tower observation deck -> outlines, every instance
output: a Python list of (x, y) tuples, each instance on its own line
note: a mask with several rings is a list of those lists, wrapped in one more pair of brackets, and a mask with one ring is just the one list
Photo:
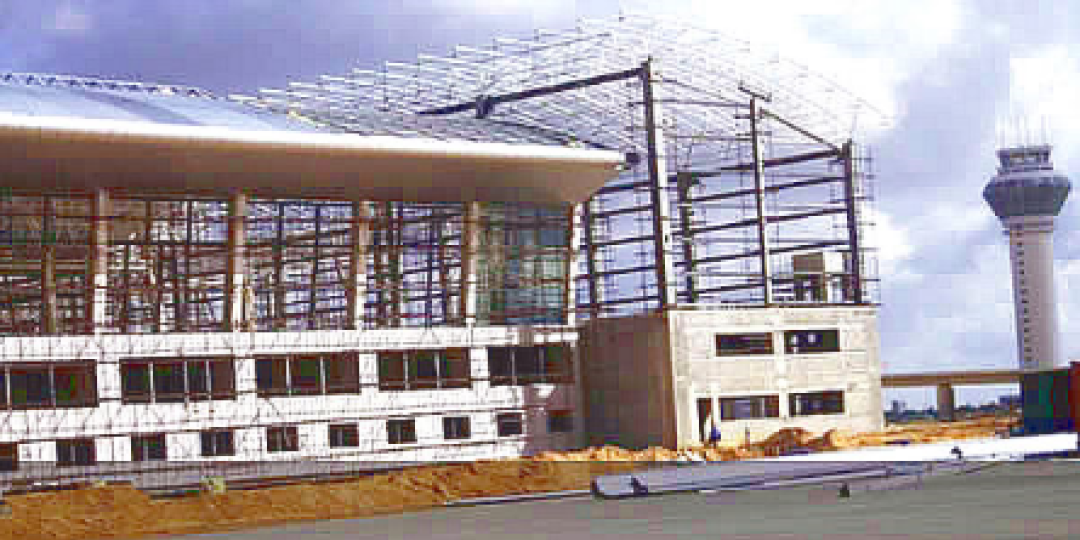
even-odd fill
[(1000, 165), (998, 173), (984, 189), (983, 196), (1002, 223), (1009, 238), (1019, 364), (1021, 369), (1029, 370), (1053, 368), (1058, 360), (1057, 319), (1053, 272), (1052, 235), (1055, 218), (1059, 213), (1069, 193), (1071, 185), (1066, 177), (1055, 170), (1050, 160), (1051, 147), (1046, 145), (999, 149), (998, 154)]

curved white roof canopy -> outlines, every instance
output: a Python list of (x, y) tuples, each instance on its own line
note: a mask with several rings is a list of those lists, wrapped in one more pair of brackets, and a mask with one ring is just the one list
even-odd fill
[(615, 175), (623, 156), (616, 152), (524, 144), (454, 141), (332, 133), (226, 129), (210, 126), (184, 126), (133, 121), (0, 114), (0, 185), (22, 190), (72, 190), (102, 187), (145, 192), (223, 195), (240, 190), (257, 196), (428, 201), (524, 201), (542, 203), (576, 203), (584, 200)]
[(36, 191), (84, 189), (102, 187), (147, 192), (222, 195), (238, 190), (267, 197), (435, 201), (527, 201), (549, 203), (579, 203), (617, 174), (616, 166), (624, 157), (614, 152), (568, 148), (565, 141), (526, 127), (490, 125), (490, 129), (476, 129), (475, 122), (370, 112), (369, 123), (387, 130), (375, 136), (347, 132), (211, 97), (206, 92), (190, 88), (48, 75), (0, 74), (0, 186)]

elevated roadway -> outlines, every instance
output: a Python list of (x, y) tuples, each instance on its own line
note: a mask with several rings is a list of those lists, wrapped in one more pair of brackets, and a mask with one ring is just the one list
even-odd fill
[(1015, 369), (1001, 369), (995, 370), (960, 371), (889, 374), (881, 375), (882, 388), (923, 387), (937, 386), (937, 408), (940, 420), (953, 420), (955, 415), (955, 398), (953, 386), (964, 385), (1018, 384), (1024, 371)]

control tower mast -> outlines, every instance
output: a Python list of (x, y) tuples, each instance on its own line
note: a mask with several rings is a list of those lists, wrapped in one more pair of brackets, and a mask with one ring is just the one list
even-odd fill
[(1009, 238), (1018, 351), (1019, 367), (1024, 370), (1051, 369), (1058, 363), (1057, 318), (1053, 271), (1052, 238), (1054, 223), (1070, 191), (1070, 181), (1055, 170), (1050, 160), (1051, 146), (1039, 145), (999, 149), (997, 153), (1001, 164), (997, 173), (984, 189), (983, 196), (1002, 223)]

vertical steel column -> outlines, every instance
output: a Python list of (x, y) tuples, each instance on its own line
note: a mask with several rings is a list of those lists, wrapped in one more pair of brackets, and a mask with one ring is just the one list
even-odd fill
[(564, 278), (564, 312), (563, 323), (572, 326), (576, 324), (576, 299), (577, 283), (576, 274), (578, 250), (583, 232), (581, 226), (583, 219), (584, 209), (590, 203), (587, 202), (571, 206), (567, 211), (567, 220), (569, 227), (567, 234), (567, 247), (565, 251)]
[(286, 330), (288, 326), (286, 304), (288, 297), (285, 262), (286, 242), (285, 230), (286, 226), (286, 203), (277, 201), (277, 216), (274, 221), (275, 233), (275, 239), (272, 252), (274, 280), (273, 303), (271, 315), (272, 319), (272, 329), (279, 331)]
[(479, 266), (481, 206), (479, 202), (469, 202), (465, 204), (464, 233), (462, 244), (462, 289), (460, 299), (460, 311), (465, 326), (471, 326), (477, 323), (477, 317), (479, 279), (478, 270)]
[(58, 333), (59, 322), (57, 300), (57, 286), (55, 274), (55, 238), (53, 202), (50, 196), (42, 196), (40, 252), (41, 296), (41, 326), (42, 333), (51, 335)]
[(152, 333), (160, 333), (162, 329), (162, 305), (164, 301), (164, 279), (163, 250), (160, 245), (153, 247), (155, 234), (154, 229), (154, 202), (148, 199), (145, 203), (145, 215), (143, 249), (142, 253), (144, 261), (150, 259), (153, 268), (147, 268), (148, 273), (154, 277), (142, 285), (151, 287), (151, 292), (148, 297), (151, 301), (151, 317)]
[(773, 297), (771, 267), (768, 238), (767, 233), (768, 218), (765, 207), (765, 187), (764, 168), (761, 148), (758, 122), (760, 113), (757, 96), (752, 96), (750, 100), (749, 114), (751, 137), (757, 220), (757, 228), (759, 244), (760, 267), (763, 295), (763, 303), (767, 306), (773, 304)]
[(365, 306), (367, 293), (367, 256), (371, 233), (371, 208), (368, 202), (362, 201), (353, 201), (353, 216), (350, 233), (350, 249), (348, 282), (346, 290), (347, 296), (347, 328), (354, 330), (364, 329)]
[(321, 221), (322, 205), (316, 202), (314, 217), (314, 228), (313, 251), (310, 280), (309, 279), (308, 316), (307, 327), (312, 330), (321, 328), (318, 313), (318, 291), (321, 251)]
[(671, 240), (670, 206), (667, 190), (668, 177), (666, 163), (666, 151), (662, 128), (662, 113), (656, 102), (654, 91), (654, 75), (651, 59), (643, 62), (640, 73), (643, 90), (643, 99), (647, 152), (647, 163), (650, 182), (654, 253), (656, 270), (659, 309), (665, 309), (677, 302), (677, 287), (673, 281), (674, 271), (670, 256)]
[(99, 334), (103, 332), (106, 324), (108, 293), (108, 265), (109, 221), (108, 217), (110, 205), (108, 192), (103, 189), (98, 189), (92, 194), (91, 209), (92, 220), (90, 235), (89, 263), (87, 309), (86, 317), (90, 333)]
[(693, 209), (691, 199), (691, 189), (694, 179), (691, 174), (677, 174), (678, 204), (680, 216), (683, 258), (684, 260), (685, 282), (687, 301), (692, 304), (697, 302), (695, 253), (694, 248), (694, 241), (692, 229)]
[(591, 198), (581, 205), (583, 226), (582, 235), (582, 240), (586, 261), (586, 278), (589, 295), (589, 301), (588, 308), (591, 319), (598, 319), (601, 300), (598, 277), (599, 267), (597, 259), (598, 253), (595, 247), (593, 230), (595, 226), (591, 208), (594, 200)]
[(226, 251), (226, 282), (225, 311), (223, 319), (223, 330), (231, 332), (245, 329), (248, 316), (248, 310), (246, 304), (246, 217), (248, 213), (248, 196), (239, 192), (232, 195), (228, 204), (228, 233)]
[(846, 219), (848, 231), (848, 241), (851, 252), (850, 260), (851, 268), (850, 283), (851, 297), (842, 300), (860, 304), (864, 302), (860, 237), (858, 207), (859, 192), (858, 194), (857, 172), (854, 165), (855, 153), (853, 142), (849, 141), (842, 146), (841, 157), (844, 164), (844, 194), (846, 209)]

